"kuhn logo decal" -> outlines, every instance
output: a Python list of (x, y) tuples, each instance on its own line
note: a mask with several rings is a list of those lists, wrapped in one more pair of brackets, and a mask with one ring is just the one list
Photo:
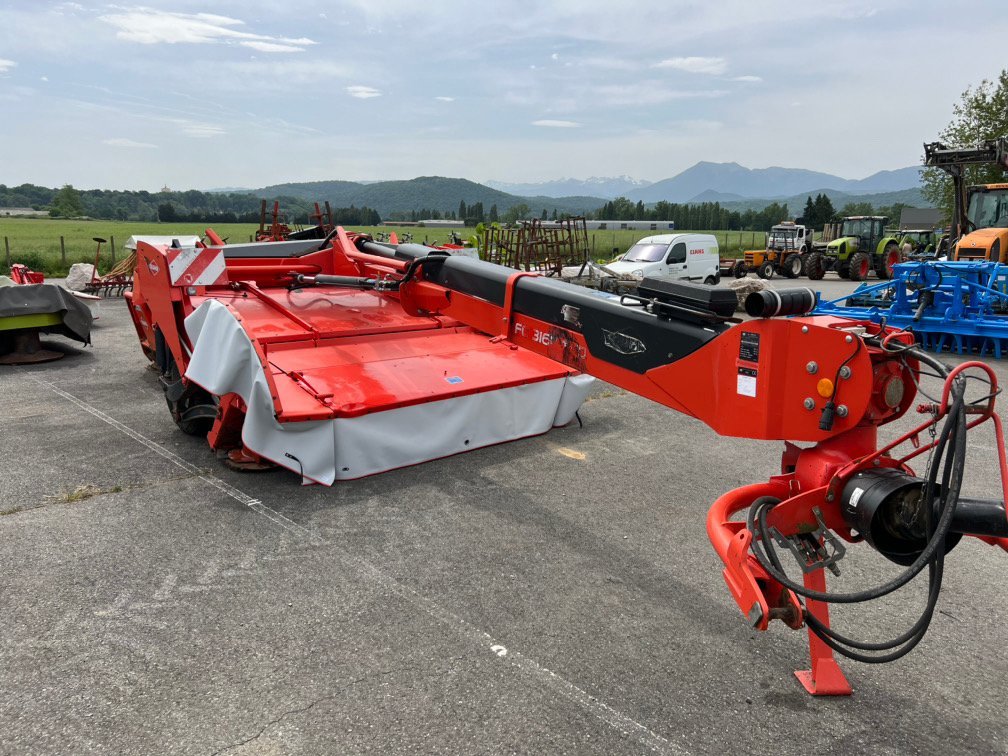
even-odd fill
[(621, 354), (629, 355), (642, 353), (646, 351), (646, 345), (638, 338), (622, 333), (602, 329), (604, 336), (604, 342), (607, 347)]

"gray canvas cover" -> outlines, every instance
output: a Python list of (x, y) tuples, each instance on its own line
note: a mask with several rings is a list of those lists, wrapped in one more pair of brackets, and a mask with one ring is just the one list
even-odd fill
[(62, 323), (42, 328), (45, 332), (56, 333), (86, 344), (90, 344), (90, 333), (92, 322), (92, 314), (88, 306), (61, 287), (50, 284), (0, 286), (0, 318), (34, 314), (59, 313), (62, 317)]

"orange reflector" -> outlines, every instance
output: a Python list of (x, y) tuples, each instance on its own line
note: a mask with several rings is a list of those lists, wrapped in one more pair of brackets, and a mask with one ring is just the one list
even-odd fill
[(829, 378), (821, 378), (817, 384), (817, 390), (820, 396), (824, 398), (828, 398), (832, 396), (834, 391), (834, 384)]

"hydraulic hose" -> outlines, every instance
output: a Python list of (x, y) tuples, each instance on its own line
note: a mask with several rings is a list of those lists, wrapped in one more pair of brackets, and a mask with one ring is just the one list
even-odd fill
[[(811, 631), (833, 650), (849, 658), (866, 663), (882, 663), (897, 659), (909, 652), (924, 637), (935, 611), (943, 577), (945, 540), (951, 531), (965, 468), (966, 429), (965, 379), (957, 378), (952, 388), (949, 410), (935, 446), (935, 455), (928, 469), (923, 492), (928, 542), (920, 554), (898, 577), (872, 589), (847, 593), (834, 593), (811, 590), (787, 577), (773, 544), (767, 523), (768, 513), (779, 501), (765, 496), (754, 501), (747, 516), (747, 527), (754, 535), (751, 550), (767, 573), (785, 587), (804, 598), (833, 603), (862, 603), (888, 594), (907, 584), (927, 566), (929, 587), (925, 609), (915, 623), (897, 637), (887, 641), (868, 642), (846, 637), (824, 624), (808, 611), (804, 617)], [(912, 347), (889, 347), (879, 342), (888, 352), (913, 353), (915, 358), (935, 368), (941, 377), (947, 377), (948, 371), (944, 364)]]

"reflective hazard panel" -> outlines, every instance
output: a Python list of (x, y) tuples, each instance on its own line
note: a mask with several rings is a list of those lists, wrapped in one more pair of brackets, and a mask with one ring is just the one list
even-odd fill
[(207, 286), (227, 283), (224, 254), (222, 248), (170, 247), (166, 249), (171, 284), (183, 286)]

